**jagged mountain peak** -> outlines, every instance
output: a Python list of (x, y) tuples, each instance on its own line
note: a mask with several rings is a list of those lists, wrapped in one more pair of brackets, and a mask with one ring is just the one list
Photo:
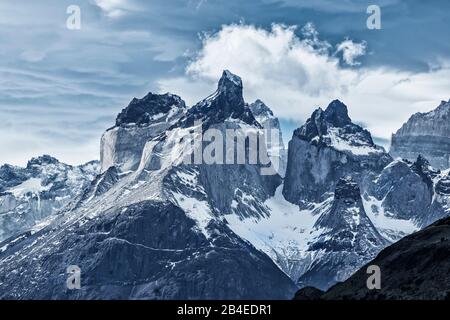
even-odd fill
[(423, 171), (428, 170), (426, 171), (430, 170), (431, 166), (428, 160), (421, 154), (419, 154), (416, 160), (413, 164), (413, 166), (419, 170)]
[(131, 124), (143, 125), (148, 124), (163, 117), (174, 108), (181, 109), (185, 109), (186, 107), (185, 102), (178, 96), (170, 93), (160, 94), (156, 94), (149, 92), (146, 96), (140, 99), (136, 98), (133, 98), (129, 105), (120, 112), (116, 119), (116, 126)]
[[(358, 184), (349, 176), (344, 176), (338, 180), (335, 190), (335, 193), (331, 208), (323, 212), (314, 224), (314, 228), (321, 233), (314, 241), (309, 244), (309, 251), (314, 251), (319, 252), (321, 263), (313, 264), (311, 268), (300, 277), (298, 283), (302, 286), (314, 285), (323, 290), (333, 284), (337, 281), (341, 281), (351, 275), (356, 267), (362, 265), (368, 260), (376, 255), (387, 243), (377, 230), (367, 215), (363, 203)], [(336, 268), (340, 268), (339, 272), (330, 277), (330, 271)]]
[(0, 168), (0, 241), (35, 227), (35, 224), (44, 220), (62, 210), (73, 200), (77, 197), (96, 175), (98, 170), (98, 162), (94, 161), (78, 166), (69, 165), (59, 161), (55, 158), (48, 155), (44, 155), (30, 160), (25, 168), (6, 165)]
[(253, 115), (257, 118), (259, 116), (273, 117), (274, 116), (273, 112), (262, 100), (258, 99), (251, 103), (250, 106), (249, 106), (252, 111)]
[(218, 91), (223, 92), (223, 93), (233, 91), (238, 95), (242, 95), (243, 84), (242, 83), (242, 79), (238, 76), (232, 73), (228, 70), (224, 70), (220, 79), (218, 83)]
[(428, 112), (423, 113), (419, 113), (419, 114), (427, 116), (430, 116), (443, 115), (441, 114), (450, 112), (450, 98), (448, 101), (442, 100), (438, 106), (433, 110)]
[[(294, 135), (309, 141), (317, 137), (321, 137), (328, 134), (331, 128), (342, 128), (346, 126), (352, 126), (351, 131), (364, 131), (364, 129), (357, 125), (352, 123), (352, 121), (348, 114), (348, 110), (347, 105), (336, 99), (331, 102), (324, 111), (321, 107), (315, 109), (311, 116), (304, 125), (294, 131)], [(369, 142), (373, 144), (371, 137)]]
[(395, 134), (400, 134), (411, 129), (410, 123), (417, 122), (421, 122), (428, 121), (434, 119), (436, 120), (444, 118), (445, 121), (447, 116), (450, 112), (450, 100), (448, 101), (442, 100), (439, 105), (430, 111), (424, 112), (418, 112), (411, 115), (407, 122), (404, 124), (402, 126)]
[(360, 228), (361, 223), (368, 225), (364, 227), (370, 227), (372, 232), (374, 228), (367, 216), (363, 205), (359, 185), (349, 174), (339, 179), (335, 187), (333, 204), (330, 211), (321, 216), (316, 223), (316, 227), (325, 228), (330, 228), (336, 231), (346, 231), (349, 225), (352, 229)]
[(439, 107), (440, 107), (444, 106), (450, 108), (450, 99), (447, 101), (443, 100), (442, 99), (440, 104)]
[(411, 165), (411, 169), (420, 176), (425, 183), (431, 188), (432, 188), (433, 184), (433, 178), (437, 176), (440, 172), (433, 169), (428, 160), (420, 154), (419, 155), (415, 162)]
[(316, 109), (304, 125), (294, 131), (294, 136), (311, 143), (315, 145), (332, 147), (337, 150), (343, 151), (357, 155), (367, 155), (371, 153), (382, 153), (385, 151), (380, 147), (375, 145), (369, 131), (356, 124), (354, 124), (348, 114), (347, 106), (339, 100), (333, 100), (324, 111), (322, 108)]
[(249, 107), (245, 102), (243, 96), (243, 87), (241, 78), (227, 70), (224, 70), (218, 84), (217, 90), (212, 94), (189, 109), (185, 117), (180, 121), (181, 125), (185, 127), (193, 125), (195, 120), (203, 120), (205, 127), (215, 123), (221, 123), (228, 119), (238, 119), (248, 124), (260, 127), (260, 125), (255, 119)]
[(134, 98), (127, 107), (122, 110), (117, 117), (115, 125), (107, 130), (101, 137), (101, 148), (100, 152), (101, 166), (101, 172), (106, 171), (109, 167), (114, 166), (121, 172), (137, 169), (140, 161), (143, 149), (147, 141), (159, 135), (172, 126), (178, 123), (178, 120), (186, 113), (187, 108), (184, 101), (178, 96), (170, 93), (160, 94), (154, 94), (150, 92), (146, 96), (141, 99)]
[(399, 157), (413, 161), (421, 154), (426, 157), (432, 166), (439, 169), (446, 169), (450, 167), (450, 100), (448, 101), (442, 101), (434, 110), (424, 113), (420, 112), (413, 115), (392, 136), (392, 139), (390, 152), (393, 157)]
[(346, 105), (339, 100), (336, 99), (331, 102), (327, 107), (324, 112), (324, 117), (328, 122), (332, 124), (336, 127), (342, 127), (346, 125), (351, 124), (352, 122), (348, 114), (348, 109)]
[(44, 155), (36, 157), (34, 157), (28, 161), (27, 166), (27, 168), (30, 168), (34, 166), (48, 165), (51, 164), (59, 164), (60, 162), (59, 160), (49, 155), (45, 154)]
[[(278, 158), (279, 164), (279, 168), (278, 172), (283, 178), (286, 169), (287, 155), (283, 140), (280, 123), (278, 119), (274, 114), (270, 108), (262, 100), (258, 99), (250, 104), (249, 107), (253, 115), (258, 122), (265, 130), (269, 130), (268, 135), (266, 135), (266, 143), (269, 156), (273, 157), (275, 158), (271, 158), (272, 162), (276, 158)], [(277, 130), (279, 134), (279, 138), (274, 140), (271, 136), (270, 130)]]

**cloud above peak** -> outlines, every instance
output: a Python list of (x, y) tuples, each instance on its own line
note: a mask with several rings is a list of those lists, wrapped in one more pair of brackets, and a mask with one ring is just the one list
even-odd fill
[(364, 40), (360, 43), (354, 43), (351, 39), (347, 39), (337, 45), (336, 48), (336, 53), (342, 53), (343, 61), (348, 65), (353, 66), (360, 65), (361, 63), (355, 60), (359, 57), (365, 55), (366, 51), (367, 44)]
[[(352, 74), (339, 68), (339, 60), (329, 55), (326, 50), (326, 42), (320, 42), (314, 34), (310, 31), (313, 36), (300, 40), (295, 33), (296, 27), (273, 24), (270, 30), (261, 29), (251, 25), (235, 24), (225, 26), (218, 33), (204, 36), (202, 48), (188, 66), (186, 70), (188, 75), (213, 81), (217, 78), (224, 69), (232, 69), (245, 79), (248, 88), (256, 88), (262, 85), (261, 90), (268, 87), (270, 82), (277, 87), (282, 83), (285, 88), (296, 90), (300, 88), (309, 95), (320, 95), (326, 92), (334, 92), (339, 89), (335, 83), (351, 82)], [(285, 75), (291, 75), (288, 79)]]
[(326, 41), (320, 39), (319, 34), (311, 23), (299, 30), (296, 26), (273, 24), (269, 29), (243, 24), (223, 25), (219, 32), (203, 35), (201, 48), (192, 58), (187, 66), (185, 75), (180, 77), (166, 78), (159, 81), (161, 91), (169, 91), (179, 94), (191, 104), (195, 103), (215, 89), (216, 82), (223, 70), (227, 69), (243, 78), (244, 94), (247, 101), (252, 101), (259, 98), (269, 105), (278, 117), (302, 123), (317, 106), (326, 106), (332, 99), (339, 99), (349, 106), (350, 116), (356, 121), (365, 123), (374, 135), (380, 138), (388, 139), (412, 113), (430, 110), (437, 106), (440, 100), (446, 98), (450, 81), (450, 70), (444, 66), (427, 72), (417, 73), (395, 70), (391, 68), (366, 68), (358, 62), (357, 58), (365, 54), (367, 43), (363, 41), (359, 43), (347, 38), (333, 46)]

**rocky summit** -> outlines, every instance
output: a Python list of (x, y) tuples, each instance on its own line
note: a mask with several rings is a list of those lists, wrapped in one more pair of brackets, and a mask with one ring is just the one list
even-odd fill
[(299, 204), (311, 202), (321, 202), (327, 197), (327, 193), (332, 193), (340, 178), (347, 175), (352, 175), (357, 181), (362, 182), (366, 175), (381, 171), (392, 159), (382, 148), (374, 144), (370, 133), (358, 125), (354, 124), (349, 117), (347, 107), (341, 102), (337, 100), (331, 102), (325, 110), (318, 107), (304, 125), (294, 131), (288, 150), (288, 162), (283, 193), (288, 201)]
[(398, 157), (414, 161), (420, 155), (424, 156), (429, 161), (431, 165), (438, 169), (448, 169), (450, 166), (450, 100), (448, 101), (442, 101), (440, 105), (434, 110), (427, 113), (417, 113), (410, 117), (408, 121), (393, 135), (391, 144), (390, 153), (393, 157)]

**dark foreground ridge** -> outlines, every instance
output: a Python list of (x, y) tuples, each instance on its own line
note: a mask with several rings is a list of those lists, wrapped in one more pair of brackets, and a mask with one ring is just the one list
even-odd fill
[[(324, 293), (319, 295), (316, 288), (303, 288), (296, 293), (294, 299), (303, 300), (431, 300), (450, 300), (450, 217), (440, 220), (420, 231), (410, 235), (381, 251), (375, 259), (364, 266), (346, 281), (337, 284)], [(376, 265), (380, 267), (381, 273), (381, 289), (368, 289), (366, 283), (369, 276), (366, 269), (370, 265)]]

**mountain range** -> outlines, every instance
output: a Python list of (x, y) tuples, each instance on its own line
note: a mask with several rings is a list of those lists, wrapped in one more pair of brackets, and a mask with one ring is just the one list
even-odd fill
[[(353, 122), (344, 103), (335, 99), (325, 108), (317, 108), (303, 125), (294, 131), (286, 152), (281, 135), (280, 124), (269, 107), (259, 100), (249, 104), (244, 101), (242, 79), (226, 70), (222, 74), (215, 92), (191, 107), (175, 94), (148, 94), (141, 99), (135, 98), (118, 114), (115, 124), (101, 136), (100, 160), (76, 167), (66, 165), (49, 156), (31, 159), (26, 168), (5, 165), (0, 168), (0, 267), (0, 299), (290, 299), (299, 288), (315, 287), (323, 291), (346, 279), (381, 253), (402, 243), (404, 237), (450, 215), (450, 177), (448, 167), (448, 150), (440, 141), (450, 138), (444, 119), (450, 111), (450, 103), (443, 103), (433, 112), (413, 117), (393, 136), (391, 153), (375, 144), (369, 131)], [(205, 153), (211, 149), (209, 145), (192, 143), (185, 138), (213, 133), (224, 138), (231, 129), (245, 144), (245, 150), (252, 152), (248, 136), (276, 130), (277, 138), (256, 144), (257, 154), (267, 155), (270, 163), (254, 162), (246, 154), (244, 163), (224, 163), (186, 162), (186, 156), (195, 159), (197, 151)], [(72, 264), (81, 268), (81, 289), (72, 291), (66, 287), (67, 269)], [(214, 158), (222, 149), (234, 159), (238, 156), (237, 145), (231, 148), (223, 147), (214, 150)], [(264, 174), (264, 169), (279, 163), (272, 174)], [(435, 118), (443, 124), (433, 129)], [(415, 145), (414, 136), (424, 136)]]

